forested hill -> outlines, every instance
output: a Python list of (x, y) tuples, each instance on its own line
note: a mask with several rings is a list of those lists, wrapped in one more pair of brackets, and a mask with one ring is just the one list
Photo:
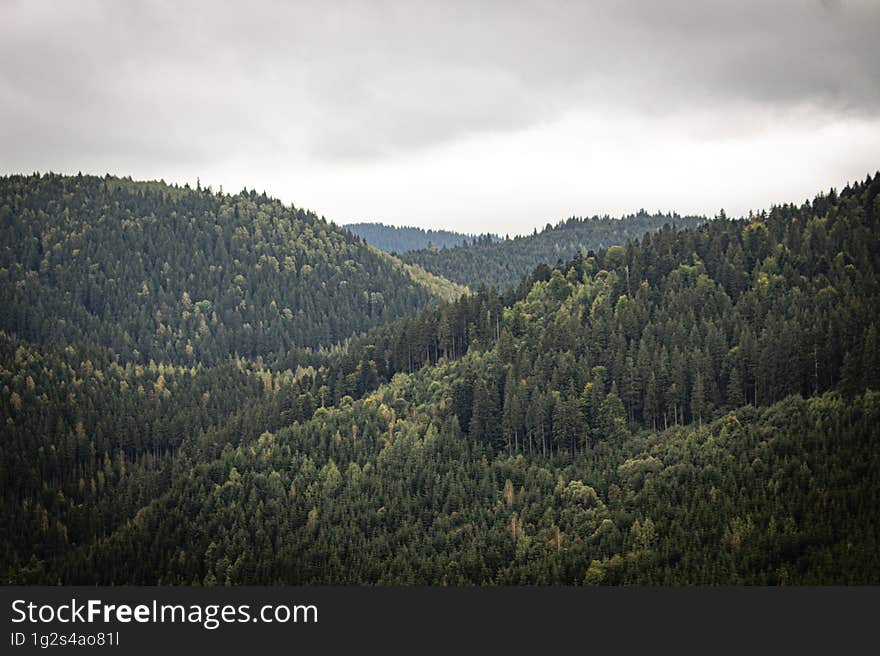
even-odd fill
[[(444, 230), (436, 230), (405, 226), (401, 227), (382, 224), (383, 223), (359, 223), (347, 224), (342, 226), (355, 235), (361, 237), (368, 243), (386, 252), (400, 254), (419, 249), (453, 247), (472, 242), (476, 238), (472, 235)], [(498, 237), (494, 235), (483, 235), (484, 238), (497, 241)]]
[(125, 361), (206, 364), (221, 362), (236, 354), (287, 367), (296, 348), (333, 344), (353, 334), (415, 312), (444, 290), (437, 280), (410, 275), (415, 270), (374, 251), (357, 238), (317, 216), (252, 191), (231, 195), (155, 182), (138, 182), (113, 177), (45, 175), (0, 177), (0, 296), (3, 300), (0, 329), (36, 343), (97, 344), (111, 349)]
[[(223, 371), (238, 398), (248, 398), (249, 423), (224, 419), (225, 401), (176, 418), (170, 398), (197, 399), (208, 379), (188, 371), (93, 370), (76, 364), (77, 354), (62, 352), (52, 372), (23, 346), (4, 346), (21, 363), (18, 374), (5, 370), (4, 389), (14, 390), (7, 426), (25, 454), (35, 426), (51, 419), (42, 406), (71, 391), (52, 380), (84, 380), (97, 407), (112, 401), (98, 391), (112, 386), (144, 387), (144, 398), (129, 397), (125, 407), (153, 413), (157, 427), (176, 420), (187, 437), (164, 464), (151, 455), (104, 457), (90, 453), (91, 430), (74, 426), (65, 452), (39, 449), (27, 484), (7, 491), (11, 530), (4, 549), (10, 582), (234, 584), (260, 583), (497, 584), (787, 584), (880, 583), (880, 451), (875, 447), (880, 410), (880, 342), (876, 309), (880, 304), (880, 179), (880, 174), (799, 206), (784, 205), (742, 220), (719, 219), (683, 232), (667, 229), (552, 267), (538, 266), (517, 292), (500, 296), (486, 289), (356, 339), (325, 366), (284, 380), (263, 372)], [(248, 381), (262, 380), (261, 395)]]
[(502, 290), (517, 285), (525, 274), (541, 263), (552, 265), (572, 258), (579, 252), (584, 254), (614, 245), (621, 245), (632, 239), (640, 239), (645, 232), (655, 231), (668, 224), (680, 229), (695, 227), (705, 219), (696, 217), (661, 214), (650, 215), (643, 211), (637, 214), (615, 219), (607, 217), (571, 218), (554, 226), (547, 224), (543, 230), (527, 236), (519, 236), (498, 241), (486, 238), (480, 238), (466, 245), (442, 249), (423, 249), (407, 253), (402, 256), (405, 261), (418, 265), (435, 274), (476, 289), (482, 283)]

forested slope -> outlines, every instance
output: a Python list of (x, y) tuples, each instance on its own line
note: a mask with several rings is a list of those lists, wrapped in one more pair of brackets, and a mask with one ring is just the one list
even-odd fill
[[(110, 530), (58, 547), (58, 528), (34, 513), (27, 530), (38, 554), (27, 566), (10, 566), (9, 581), (43, 580), (73, 583), (568, 583), (880, 583), (880, 462), (876, 446), (880, 421), (880, 361), (875, 309), (880, 306), (880, 175), (799, 206), (785, 205), (740, 221), (723, 217), (687, 231), (668, 229), (552, 267), (538, 266), (516, 290), (500, 295), (485, 290), (369, 332), (326, 354), (326, 362), (292, 375), (260, 402), (250, 423), (204, 429), (170, 457), (171, 484)], [(50, 507), (57, 497), (51, 486), (17, 501), (23, 508)], [(136, 468), (121, 475), (131, 491), (146, 486)], [(19, 389), (31, 385), (19, 374)]]
[(402, 257), (405, 261), (419, 265), (431, 272), (467, 286), (475, 290), (482, 284), (503, 290), (518, 284), (524, 275), (540, 264), (554, 265), (572, 258), (579, 252), (584, 254), (614, 245), (622, 245), (633, 239), (640, 239), (646, 232), (658, 230), (667, 224), (680, 229), (697, 226), (703, 218), (641, 213), (618, 219), (603, 217), (581, 218), (573, 217), (554, 226), (548, 225), (539, 233), (536, 229), (533, 234), (500, 240), (489, 236), (482, 236), (466, 244), (445, 248), (425, 248), (407, 253)]
[(121, 364), (106, 349), (35, 347), (0, 333), (0, 387), (2, 391), (0, 469), (0, 557), (4, 578), (16, 571), (15, 580), (45, 581), (43, 562), (113, 531), (169, 487), (173, 463), (187, 457), (187, 450), (197, 441), (202, 457), (216, 457), (225, 444), (251, 440), (263, 431), (278, 428), (313, 411), (298, 401), (299, 382), (315, 374), (311, 368), (273, 373), (236, 358), (217, 367)]
[[(436, 230), (407, 226), (392, 226), (379, 223), (353, 223), (342, 226), (353, 234), (364, 239), (368, 243), (386, 252), (400, 254), (419, 249), (453, 247), (472, 242), (476, 236), (467, 234), (444, 230)], [(490, 235), (491, 239), (498, 240), (498, 236)]]
[(880, 397), (874, 392), (846, 401), (833, 393), (807, 401), (795, 396), (762, 410), (746, 407), (708, 425), (608, 437), (574, 460), (490, 453), (482, 442), (466, 439), (454, 418), (440, 411), (448, 387), (415, 375), (349, 407), (317, 412), (313, 420), (262, 436), (253, 443), (224, 451), (221, 458), (176, 478), (172, 490), (142, 510), (116, 534), (66, 558), (58, 574), (63, 581), (90, 582), (242, 584), (254, 583), (383, 584), (781, 584), (876, 583), (880, 578), (877, 516), (880, 463), (875, 446)]
[(0, 329), (35, 343), (90, 343), (109, 348), (124, 361), (214, 365), (236, 354), (284, 367), (295, 363), (296, 349), (330, 345), (354, 334), (412, 313), (435, 298), (435, 293), (392, 258), (378, 254), (352, 235), (314, 215), (250, 191), (235, 195), (108, 177), (47, 175), (0, 177), (0, 294), (4, 303)]

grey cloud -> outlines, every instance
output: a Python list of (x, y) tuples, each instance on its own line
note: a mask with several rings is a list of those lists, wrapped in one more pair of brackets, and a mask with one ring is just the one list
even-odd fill
[(76, 158), (116, 159), (133, 152), (150, 163), (200, 161), (251, 152), (328, 161), (385, 157), (486, 133), (525, 129), (571, 111), (687, 114), (691, 110), (742, 104), (779, 109), (811, 105), (827, 111), (876, 116), (880, 111), (880, 4), (871, 0), (743, 2), (673, 2), (389, 3), (199, 3), (44, 2), (7, 0), (0, 4), (0, 141), (0, 167), (28, 161), (75, 166)]

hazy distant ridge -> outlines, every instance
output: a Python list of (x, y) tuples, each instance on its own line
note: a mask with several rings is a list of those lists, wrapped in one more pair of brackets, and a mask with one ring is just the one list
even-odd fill
[[(363, 222), (342, 226), (347, 230), (383, 251), (400, 253), (427, 248), (433, 246), (437, 248), (461, 246), (463, 242), (470, 243), (478, 236), (446, 230), (435, 230), (406, 226), (400, 227), (387, 225), (380, 223)], [(501, 239), (496, 235), (480, 235), (480, 237), (489, 237), (493, 242)]]
[(540, 264), (553, 264), (573, 257), (579, 252), (583, 254), (614, 245), (624, 245), (630, 240), (640, 240), (644, 234), (660, 230), (665, 224), (678, 229), (693, 228), (705, 221), (704, 217), (662, 213), (649, 214), (642, 209), (639, 213), (617, 219), (609, 217), (570, 218), (554, 225), (548, 224), (539, 233), (537, 229), (530, 235), (495, 241), (480, 239), (463, 247), (448, 249), (422, 249), (408, 253), (402, 259), (409, 263), (418, 265), (434, 274), (475, 289), (481, 284), (493, 285), (502, 290), (517, 285), (524, 275)]

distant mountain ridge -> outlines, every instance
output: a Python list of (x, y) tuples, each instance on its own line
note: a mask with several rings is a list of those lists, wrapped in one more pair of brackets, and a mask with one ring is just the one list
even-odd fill
[(343, 225), (342, 228), (363, 239), (369, 244), (386, 252), (400, 254), (415, 250), (433, 247), (438, 248), (446, 248), (460, 246), (464, 243), (471, 243), (477, 238), (487, 238), (492, 241), (499, 241), (500, 237), (491, 234), (475, 235), (445, 230), (426, 229), (410, 226), (392, 226), (381, 223), (365, 222)]
[(640, 239), (645, 233), (657, 231), (667, 224), (678, 229), (693, 228), (705, 221), (705, 217), (658, 213), (651, 214), (642, 211), (617, 219), (606, 216), (586, 218), (573, 217), (554, 225), (548, 223), (540, 233), (536, 230), (530, 235), (500, 240), (478, 239), (464, 246), (442, 249), (423, 249), (402, 254), (402, 260), (412, 264), (417, 264), (430, 272), (474, 289), (483, 284), (503, 290), (518, 285), (524, 276), (540, 264), (552, 265), (572, 258), (579, 252), (584, 254), (614, 245), (622, 245), (633, 239)]

